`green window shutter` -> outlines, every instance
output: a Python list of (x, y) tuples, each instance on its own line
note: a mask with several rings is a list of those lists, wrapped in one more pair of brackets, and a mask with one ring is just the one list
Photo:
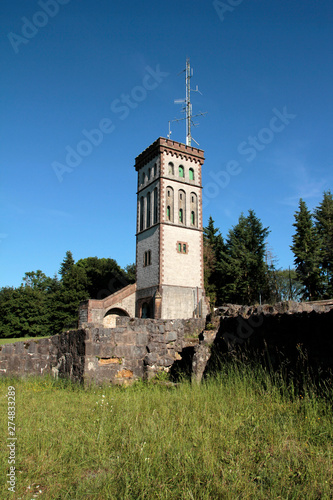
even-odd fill
[(191, 224), (194, 225), (195, 223), (195, 214), (193, 210), (191, 213)]

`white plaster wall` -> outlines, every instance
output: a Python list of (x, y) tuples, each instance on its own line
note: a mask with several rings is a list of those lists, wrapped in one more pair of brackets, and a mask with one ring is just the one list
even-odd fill
[(194, 289), (190, 288), (170, 286), (162, 286), (162, 319), (187, 319), (192, 318), (197, 305), (197, 293), (201, 298), (201, 290)]
[[(163, 224), (163, 250), (162, 254), (163, 272), (163, 284), (191, 287), (201, 287), (201, 246), (202, 232), (197, 230), (193, 230), (173, 225)], [(185, 242), (188, 246), (188, 254), (177, 253), (177, 241)]]

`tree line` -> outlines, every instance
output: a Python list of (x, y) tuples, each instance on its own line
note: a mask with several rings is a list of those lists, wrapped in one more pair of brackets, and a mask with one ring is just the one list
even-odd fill
[(31, 337), (53, 335), (72, 328), (77, 328), (79, 303), (90, 298), (97, 299), (102, 299), (128, 285), (135, 282), (135, 264), (129, 265), (123, 270), (114, 259), (92, 257), (81, 259), (75, 263), (71, 252), (67, 251), (64, 259), (60, 266), (59, 273), (52, 278), (48, 277), (40, 270), (25, 273), (21, 286), (17, 288), (11, 287), (5, 287), (0, 290), (0, 338), (7, 338)]
[[(294, 232), (291, 249), (294, 255), (294, 269), (278, 269), (275, 259), (267, 244), (267, 238), (270, 232), (269, 228), (264, 226), (253, 210), (249, 210), (248, 215), (241, 214), (237, 224), (231, 228), (224, 239), (211, 216), (204, 230), (204, 273), (206, 294), (210, 298), (211, 306), (218, 306), (224, 303), (246, 304), (273, 303), (283, 300), (313, 300), (333, 298), (333, 200), (331, 192), (327, 191), (318, 207), (311, 213), (301, 198), (295, 215)], [(52, 278), (46, 276), (41, 270), (26, 272), (20, 287), (5, 287), (0, 289), (0, 338), (8, 337), (43, 336), (56, 334), (62, 331), (77, 327), (79, 303), (88, 299), (102, 299), (127, 285), (135, 282), (135, 264), (131, 264), (123, 269), (111, 258), (90, 257), (74, 261), (72, 254), (69, 250), (60, 266), (59, 273)]]
[(270, 232), (268, 227), (264, 227), (253, 211), (249, 210), (248, 215), (241, 214), (237, 223), (228, 233), (224, 240), (211, 216), (204, 230), (204, 271), (206, 292), (210, 299), (211, 305), (220, 305), (224, 303), (231, 303), (252, 305), (260, 302), (273, 303), (283, 300), (313, 300), (333, 298), (333, 200), (331, 192), (327, 191), (318, 207), (311, 214), (302, 198), (299, 202), (299, 207), (295, 214), (293, 243), (290, 247), (294, 255), (294, 269), (278, 269), (275, 260), (267, 246), (267, 237)]

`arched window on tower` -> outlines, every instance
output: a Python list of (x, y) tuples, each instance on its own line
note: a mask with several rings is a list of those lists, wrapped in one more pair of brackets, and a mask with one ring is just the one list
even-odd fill
[(151, 223), (151, 196), (150, 191), (147, 195), (147, 203), (146, 216), (147, 214), (146, 222), (146, 226), (147, 228), (150, 227)]
[(158, 221), (158, 190), (156, 187), (153, 192), (154, 199), (153, 216), (153, 222), (155, 225)]
[(143, 185), (145, 182), (145, 174), (143, 171), (142, 176), (141, 180), (142, 179), (141, 181)]
[(193, 225), (194, 227), (195, 223), (195, 212), (193, 211), (191, 211), (191, 225)]
[(194, 181), (194, 170), (195, 169), (191, 168), (189, 170), (189, 179), (190, 181)]
[(168, 174), (170, 175), (174, 175), (174, 164), (171, 162), (169, 162), (168, 167)]
[(172, 187), (167, 185), (166, 190), (166, 202), (165, 204), (167, 208), (166, 209), (166, 220), (172, 222), (174, 222), (174, 191)]
[(178, 216), (179, 223), (184, 224), (185, 224), (186, 218), (186, 194), (184, 190), (179, 190), (178, 193), (178, 204), (179, 218)]
[(184, 178), (184, 169), (183, 165), (179, 165), (179, 177)]
[(190, 201), (191, 221), (191, 226), (199, 227), (198, 226), (198, 198), (196, 193), (192, 192), (190, 195)]
[(142, 196), (140, 199), (140, 210), (139, 219), (140, 217), (139, 229), (141, 232), (144, 228), (144, 199)]

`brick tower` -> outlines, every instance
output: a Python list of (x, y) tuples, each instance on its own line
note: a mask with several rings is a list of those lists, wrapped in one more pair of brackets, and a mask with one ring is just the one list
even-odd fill
[(160, 137), (136, 158), (135, 167), (138, 174), (136, 254), (137, 277), (136, 288), (136, 316), (167, 319), (205, 317), (208, 311), (204, 292), (203, 273), (202, 189), (201, 170), (204, 160), (204, 151), (184, 144)]

